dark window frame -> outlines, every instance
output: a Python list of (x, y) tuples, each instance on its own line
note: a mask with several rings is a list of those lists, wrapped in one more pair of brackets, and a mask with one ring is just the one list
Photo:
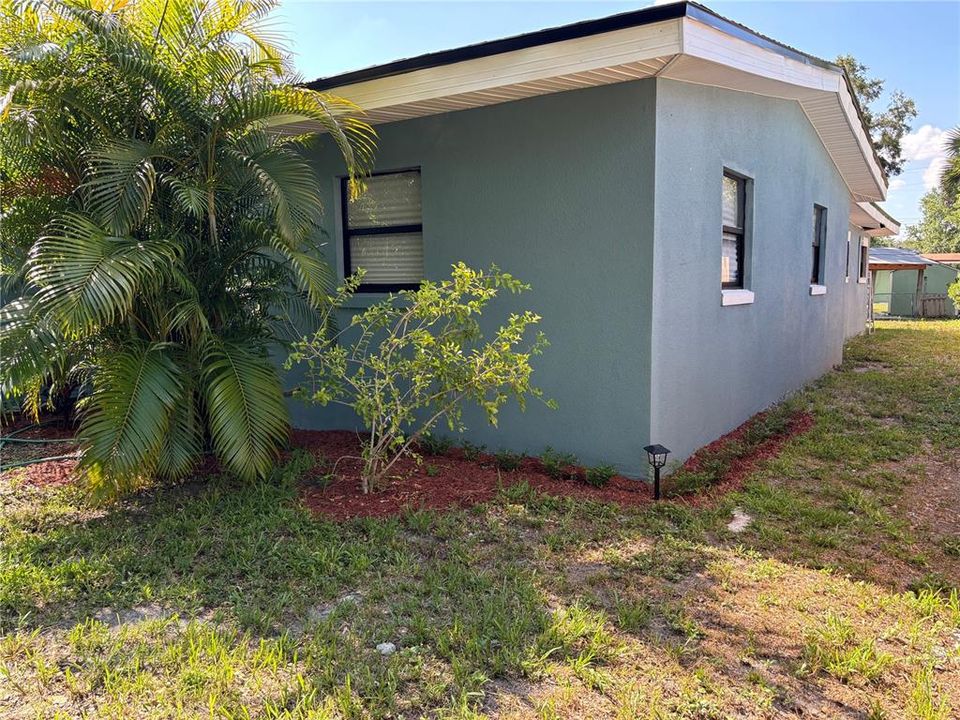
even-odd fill
[[(423, 234), (422, 215), (421, 223), (350, 229), (349, 224), (349, 176), (339, 177), (340, 184), (341, 240), (344, 276), (348, 278), (354, 271), (351, 261), (350, 242), (351, 237), (369, 236), (393, 234)], [(361, 283), (357, 288), (356, 293), (385, 293), (419, 289), (422, 281), (414, 283)], [(369, 173), (371, 176), (382, 176), (415, 172), (422, 175), (420, 166)]]
[(721, 237), (721, 261), (722, 259), (722, 234), (731, 234), (737, 237), (736, 251), (738, 274), (738, 279), (734, 281), (722, 281), (722, 262), (721, 266), (721, 289), (744, 289), (746, 273), (746, 220), (747, 188), (748, 178), (725, 168), (723, 172), (723, 177), (728, 177), (737, 183), (738, 193), (738, 219), (739, 227), (734, 227), (722, 224)]
[[(853, 238), (853, 231), (848, 228), (846, 251), (845, 280), (845, 281), (849, 281), (850, 275), (850, 255), (851, 245)], [(859, 234), (857, 238), (859, 242)]]
[(827, 208), (818, 204), (814, 204), (814, 222), (812, 248), (813, 260), (811, 270), (811, 285), (823, 285), (823, 252), (826, 242)]

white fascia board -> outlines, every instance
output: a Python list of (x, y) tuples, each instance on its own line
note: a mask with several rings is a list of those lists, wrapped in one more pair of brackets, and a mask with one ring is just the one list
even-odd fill
[(672, 70), (667, 77), (764, 95), (797, 100), (809, 118), (855, 199), (860, 200), (883, 200), (886, 195), (886, 184), (881, 170), (875, 159), (871, 142), (863, 128), (860, 118), (841, 72), (784, 56), (688, 17), (683, 20), (683, 58), (696, 58), (732, 71), (727, 74), (715, 67), (702, 69), (690, 62), (684, 77)]
[(799, 101), (856, 201), (884, 199), (887, 188), (841, 72), (807, 62), (759, 46), (688, 17), (684, 17), (574, 39), (570, 39), (331, 88), (328, 92), (347, 98), (367, 112), (372, 122), (388, 122), (505, 102), (535, 95), (655, 76)]
[(517, 50), (509, 52), (362, 82), (332, 89), (327, 92), (347, 98), (365, 110), (372, 110), (395, 105), (426, 101), (439, 98), (612, 67), (674, 55), (680, 51), (681, 20), (679, 18), (642, 26)]

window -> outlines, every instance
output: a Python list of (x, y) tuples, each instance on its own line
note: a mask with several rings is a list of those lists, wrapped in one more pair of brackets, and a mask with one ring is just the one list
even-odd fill
[(722, 196), (722, 242), (721, 265), (721, 288), (744, 288), (745, 252), (745, 220), (746, 180), (725, 170), (723, 175)]
[(869, 245), (867, 239), (862, 239), (860, 244), (859, 267), (859, 281), (863, 283), (867, 282), (869, 270)]
[(818, 205), (814, 205), (814, 222), (812, 248), (813, 252), (811, 278), (811, 285), (822, 285), (823, 276), (822, 259), (822, 255), (825, 244), (826, 222), (827, 209)]
[(365, 270), (364, 279), (358, 290), (362, 292), (386, 292), (404, 289), (416, 289), (423, 278), (423, 247), (420, 170), (415, 170), (378, 174), (367, 178), (365, 193), (354, 201), (349, 200), (347, 178), (341, 180), (344, 271), (348, 276), (361, 267)]
[(845, 276), (845, 282), (849, 282), (850, 272), (850, 255), (852, 236), (852, 231), (848, 230), (847, 238), (846, 253)]

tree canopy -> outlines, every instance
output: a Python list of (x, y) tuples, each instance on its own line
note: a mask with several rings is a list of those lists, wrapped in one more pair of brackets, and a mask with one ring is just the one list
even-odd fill
[(287, 437), (288, 419), (277, 370), (267, 350), (292, 339), (291, 323), (318, 316), (329, 301), (332, 274), (320, 256), (321, 183), (300, 151), (322, 139), (318, 131), (294, 134), (277, 131), (282, 124), (312, 125), (339, 148), (350, 177), (361, 177), (373, 162), (374, 134), (350, 102), (293, 85), (289, 60), (268, 19), (276, 0), (0, 0), (0, 157), (3, 307), (0, 311), (3, 398), (32, 408), (83, 391), (80, 470), (92, 485), (114, 494), (149, 477), (182, 477), (210, 448), (226, 468), (245, 479), (266, 474)]
[(885, 87), (885, 81), (868, 75), (869, 68), (851, 55), (842, 55), (836, 58), (836, 63), (845, 69), (861, 109), (873, 143), (882, 167), (889, 177), (897, 175), (902, 171), (904, 161), (902, 155), (902, 138), (910, 131), (912, 119), (918, 116), (914, 101), (898, 90), (892, 91), (885, 107), (877, 108)]

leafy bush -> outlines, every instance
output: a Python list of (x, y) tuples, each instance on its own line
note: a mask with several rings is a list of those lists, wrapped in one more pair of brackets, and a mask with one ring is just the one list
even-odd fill
[(957, 310), (960, 311), (960, 278), (948, 287), (947, 291), (948, 295), (952, 300)]
[(585, 482), (590, 485), (596, 487), (601, 487), (605, 485), (616, 475), (616, 471), (614, 467), (607, 464), (587, 468), (585, 472)]
[(472, 443), (468, 441), (464, 441), (461, 446), (464, 458), (469, 461), (477, 461), (486, 449), (486, 446), (482, 444), (478, 445)]
[[(94, 489), (113, 496), (152, 477), (175, 478), (188, 474), (210, 447), (227, 469), (245, 479), (267, 476), (288, 436), (289, 422), (277, 368), (267, 354), (271, 345), (287, 342), (292, 319), (314, 319), (329, 298), (331, 271), (319, 257), (322, 184), (300, 150), (324, 137), (339, 148), (351, 177), (362, 175), (372, 162), (373, 129), (354, 118), (359, 109), (346, 101), (289, 84), (289, 59), (270, 28), (271, 0), (141, 0), (103, 3), (69, 2), (4, 3), (0, 25), (0, 95), (4, 95), (0, 132), (3, 213), (0, 269), (5, 306), (0, 311), (0, 342), (4, 348), (0, 379), (3, 398), (37, 411), (41, 395), (57, 398), (82, 385), (89, 388), (78, 434), (82, 453), (79, 467)], [(316, 125), (326, 131), (295, 135), (275, 132), (274, 125), (291, 122)]]
[(443, 436), (436, 436), (429, 433), (425, 433), (419, 439), (417, 444), (421, 450), (427, 454), (436, 456), (443, 455), (453, 446), (453, 442), (449, 437)]
[[(299, 395), (322, 405), (333, 402), (353, 408), (370, 432), (363, 451), (362, 489), (368, 493), (418, 440), (443, 421), (452, 432), (463, 432), (462, 410), (471, 401), (484, 411), (487, 421), (496, 426), (499, 411), (512, 397), (523, 410), (528, 397), (542, 399), (542, 392), (531, 384), (531, 357), (540, 354), (547, 343), (541, 332), (529, 339), (528, 332), (541, 318), (531, 311), (512, 313), (490, 339), (485, 339), (477, 319), (502, 290), (517, 294), (530, 288), (495, 266), (488, 271), (478, 271), (458, 262), (448, 280), (422, 283), (419, 289), (397, 293), (353, 316), (349, 326), (334, 335), (322, 332), (298, 344), (287, 364), (306, 362), (308, 383), (297, 390)], [(327, 315), (346, 301), (363, 277), (360, 272), (341, 287)]]
[(559, 452), (548, 446), (541, 455), (541, 462), (547, 474), (556, 479), (563, 479), (572, 477), (573, 471), (578, 462), (578, 458), (572, 454)]
[(512, 471), (518, 469), (524, 457), (523, 453), (518, 453), (507, 450), (501, 450), (494, 454), (495, 463), (498, 469), (505, 471)]

